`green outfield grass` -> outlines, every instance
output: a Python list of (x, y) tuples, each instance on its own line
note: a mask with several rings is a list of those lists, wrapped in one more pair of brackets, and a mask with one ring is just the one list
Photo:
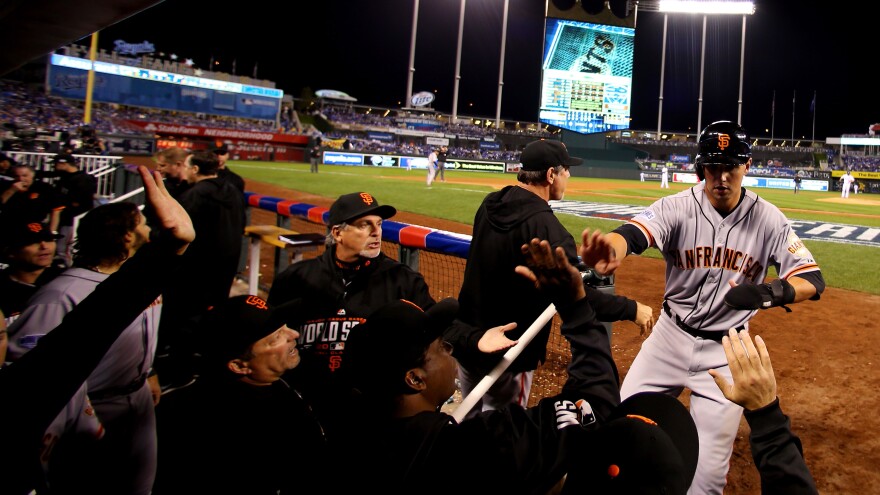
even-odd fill
[[(502, 177), (499, 173), (446, 171), (447, 179), (473, 180), (473, 183), (436, 183), (429, 189), (425, 183), (425, 171), (370, 167), (352, 167), (321, 165), (319, 174), (310, 174), (307, 163), (232, 162), (229, 167), (246, 178), (331, 198), (354, 191), (367, 191), (377, 196), (383, 204), (390, 204), (404, 211), (470, 224), (476, 210), (484, 196), (495, 188), (489, 185), (478, 184), (480, 180), (496, 180)], [(880, 295), (880, 280), (874, 275), (880, 266), (880, 248), (816, 241), (805, 241), (822, 268), (828, 286)], [(784, 211), (787, 218), (880, 227), (880, 212), (877, 206), (835, 202), (840, 194), (803, 191), (796, 195), (789, 191), (758, 189), (760, 195)], [(683, 185), (672, 184), (670, 189), (660, 190), (659, 183), (571, 177), (565, 199), (584, 201), (647, 206), (660, 197), (685, 189)], [(579, 243), (583, 228), (598, 229), (607, 232), (622, 222), (559, 214), (560, 220)], [(642, 256), (660, 258), (657, 249), (650, 249)], [(512, 184), (516, 182), (515, 175), (507, 174), (502, 178)], [(658, 186), (644, 188), (645, 183)], [(871, 200), (876, 195), (864, 195)]]

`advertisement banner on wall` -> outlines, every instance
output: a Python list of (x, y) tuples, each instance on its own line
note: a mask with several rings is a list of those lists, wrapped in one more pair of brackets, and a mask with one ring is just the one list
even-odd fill
[(449, 169), (476, 171), (501, 172), (505, 172), (506, 168), (506, 164), (502, 162), (475, 161), (471, 160), (460, 160), (454, 159), (447, 162), (446, 168)]
[(393, 141), (394, 137), (391, 133), (378, 132), (371, 131), (367, 133), (367, 138), (373, 140), (388, 142)]
[[(426, 157), (399, 157), (399, 163), (401, 168), (414, 169), (418, 169), (427, 170), (428, 166), (428, 161)], [(449, 167), (448, 163), (446, 167)]]
[(394, 167), (398, 166), (398, 157), (388, 155), (366, 154), (364, 157), (364, 164), (368, 165), (384, 167)]
[(240, 139), (254, 141), (274, 142), (306, 145), (308, 141), (308, 135), (294, 135), (269, 132), (237, 130), (233, 129), (213, 128), (195, 126), (131, 120), (124, 121), (151, 134), (168, 134), (182, 136), (206, 137), (224, 139)]
[(441, 146), (449, 146), (449, 139), (445, 138), (432, 137), (428, 136), (430, 137), (426, 137), (426, 144), (430, 145)]
[(364, 155), (356, 153), (347, 153), (331, 151), (325, 151), (323, 154), (323, 163), (337, 165), (364, 165)]

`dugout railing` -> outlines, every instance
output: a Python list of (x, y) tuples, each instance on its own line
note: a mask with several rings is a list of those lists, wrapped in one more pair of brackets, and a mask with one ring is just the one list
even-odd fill
[[(120, 156), (73, 154), (81, 170), (96, 177), (97, 181), (96, 199), (100, 202), (109, 201), (121, 193), (115, 188), (117, 171), (122, 159)], [(51, 160), (55, 157), (56, 153), (9, 151), (5, 154), (20, 164), (28, 165), (35, 170), (37, 178), (54, 185), (54, 166)]]

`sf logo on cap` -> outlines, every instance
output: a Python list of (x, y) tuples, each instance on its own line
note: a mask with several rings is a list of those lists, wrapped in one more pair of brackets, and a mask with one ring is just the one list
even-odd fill
[(374, 199), (369, 193), (360, 193), (360, 196), (364, 203), (368, 205), (372, 204), (375, 200)]
[(30, 223), (26, 226), (31, 232), (38, 233), (42, 231), (42, 225), (38, 223)]
[(718, 137), (718, 145), (721, 150), (723, 150), (727, 147), (729, 146), (730, 138), (731, 137), (727, 134), (719, 134)]
[(262, 310), (268, 309), (266, 301), (261, 298), (257, 296), (249, 296), (246, 300), (246, 304), (254, 306), (259, 309), (264, 309)]

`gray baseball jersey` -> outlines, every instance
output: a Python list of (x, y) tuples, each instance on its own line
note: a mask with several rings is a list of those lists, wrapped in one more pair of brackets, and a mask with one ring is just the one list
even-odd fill
[(84, 383), (70, 401), (54, 420), (44, 434), (40, 454), (40, 459), (45, 479), (44, 483), (51, 490), (60, 483), (64, 487), (70, 487), (72, 483), (78, 483), (75, 479), (58, 478), (58, 471), (49, 469), (51, 465), (60, 465), (66, 467), (61, 471), (69, 476), (72, 472), (69, 464), (84, 465), (93, 461), (82, 458), (81, 451), (78, 447), (84, 443), (95, 442), (104, 437), (104, 429), (87, 395), (87, 387)]
[(786, 218), (778, 208), (759, 197), (752, 190), (743, 189), (745, 197), (740, 205), (724, 218), (713, 208), (704, 192), (704, 182), (691, 188), (659, 200), (628, 222), (644, 233), (649, 245), (662, 251), (666, 264), (666, 284), (664, 296), (672, 311), (690, 326), (703, 330), (723, 332), (746, 323), (757, 311), (734, 310), (723, 304), (723, 297), (731, 289), (728, 282), (762, 284), (771, 264), (783, 280), (795, 275), (820, 270), (813, 256), (791, 228)]
[[(685, 191), (660, 199), (619, 229), (633, 250), (633, 244), (653, 246), (660, 250), (666, 262), (666, 280), (664, 308), (650, 336), (646, 339), (625, 378), (621, 388), (621, 399), (643, 391), (657, 391), (678, 395), (685, 388), (691, 389), (690, 409), (698, 430), (700, 446), (698, 467), (689, 493), (722, 493), (735, 438), (741, 418), (741, 408), (724, 397), (707, 371), (714, 368), (732, 380), (721, 342), (721, 337), (729, 328), (744, 327), (757, 310), (734, 310), (723, 303), (724, 296), (730, 289), (729, 282), (762, 284), (771, 264), (783, 279), (820, 270), (813, 256), (794, 232), (781, 211), (749, 190), (743, 189), (744, 200), (725, 218), (711, 205), (704, 191), (705, 183), (701, 183)], [(635, 239), (640, 235), (632, 231), (634, 226), (645, 239)]]
[[(161, 312), (161, 303), (158, 299), (125, 329), (87, 380), (88, 392), (98, 417), (108, 432), (100, 445), (113, 450), (105, 455), (115, 462), (119, 472), (126, 472), (131, 486), (123, 488), (128, 493), (149, 493), (155, 476), (156, 458), (155, 416), (149, 387), (145, 381), (154, 359), (157, 343), (157, 333)], [(60, 324), (65, 315), (90, 294), (108, 275), (81, 268), (70, 268), (42, 288), (29, 300), (28, 305), (21, 315), (9, 328), (8, 358), (13, 361), (38, 344), (39, 339)]]

